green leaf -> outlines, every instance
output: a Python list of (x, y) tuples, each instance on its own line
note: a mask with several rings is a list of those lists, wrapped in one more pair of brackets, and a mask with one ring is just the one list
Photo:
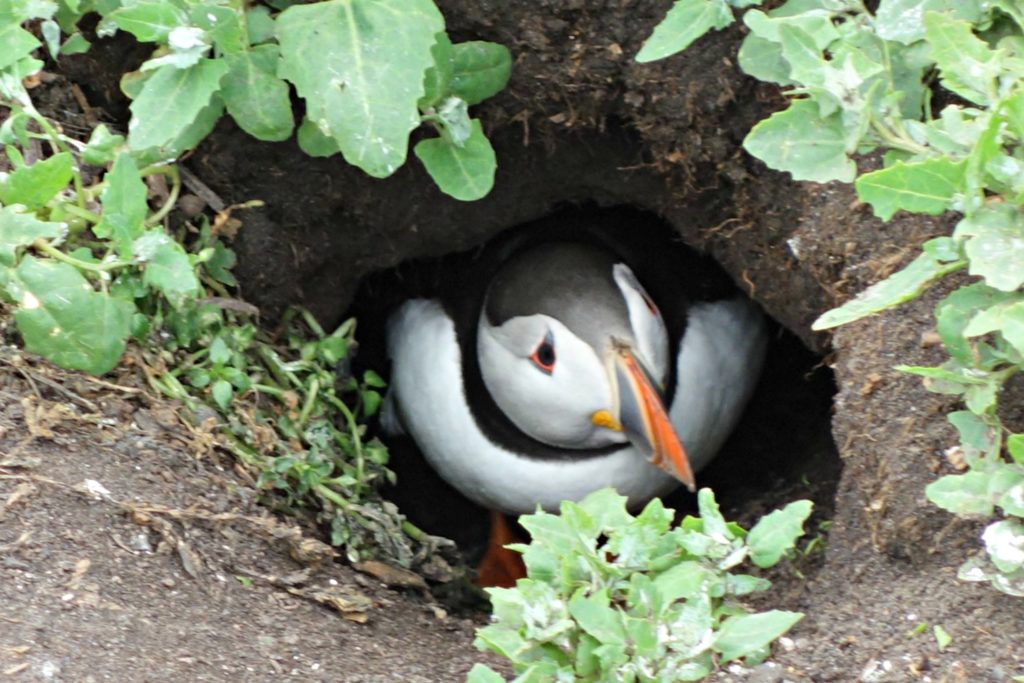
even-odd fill
[(502, 676), (486, 665), (481, 663), (475, 663), (467, 676), (466, 683), (504, 683), (505, 679)]
[(983, 533), (982, 537), (992, 563), (1003, 573), (1010, 574), (1024, 569), (1024, 525), (1016, 520), (1007, 519), (990, 524)]
[(925, 27), (922, 20), (927, 11), (938, 11), (972, 21), (976, 21), (982, 17), (977, 1), (971, 0), (881, 0), (878, 5), (874, 25), (879, 36), (885, 40), (898, 42), (907, 45), (925, 38)]
[(141, 91), (130, 107), (132, 115), (129, 125), (129, 145), (134, 151), (167, 146), (186, 133), (210, 104), (213, 97), (220, 87), (220, 81), (229, 70), (225, 60), (202, 59), (192, 68), (182, 69), (166, 66), (158, 68), (142, 87)]
[(221, 92), (227, 111), (241, 128), (258, 139), (266, 141), (281, 141), (290, 137), (294, 125), (288, 85), (275, 75), (278, 50), (276, 45), (270, 44), (255, 47), (250, 51), (225, 56), (228, 71), (223, 79)]
[(32, 213), (19, 213), (10, 207), (0, 207), (0, 265), (7, 266), (13, 266), (15, 262), (16, 251), (20, 247), (28, 246), (38, 239), (52, 239), (61, 236), (65, 231), (65, 227), (58, 223), (40, 221)]
[(4, 45), (4, 49), (0, 51), (0, 70), (6, 69), (31, 54), (33, 50), (40, 46), (40, 42), (30, 33), (15, 23), (6, 23), (0, 26), (0, 45)]
[(999, 431), (982, 418), (969, 411), (955, 411), (947, 415), (947, 419), (957, 430), (969, 462), (978, 458), (994, 455), (998, 448), (999, 440)]
[(472, 201), (486, 196), (493, 186), (496, 163), (496, 157), (489, 141), (483, 133), (479, 120), (473, 119), (471, 123), (471, 132), (464, 145), (458, 146), (445, 137), (426, 139), (418, 142), (413, 151), (442, 191), (458, 200), (465, 201)]
[(628, 512), (626, 506), (628, 498), (621, 495), (613, 488), (607, 487), (593, 492), (580, 501), (579, 506), (591, 516), (597, 528), (606, 533), (616, 528), (624, 526), (634, 519)]
[[(221, 6), (213, 4), (200, 3), (193, 5), (190, 9), (190, 19), (193, 27), (201, 29), (206, 34), (203, 38), (204, 43), (211, 41), (222, 56), (239, 55), (251, 49), (245, 39), (239, 14), (231, 6)], [(275, 73), (276, 65), (270, 69), (270, 73)]]
[(451, 54), (452, 66), (450, 93), (460, 98), (470, 105), (476, 104), (496, 94), (505, 88), (511, 74), (512, 64), (511, 54), (505, 46), (496, 43), (483, 41), (470, 41), (453, 45)]
[(0, 185), (0, 204), (22, 204), (31, 209), (37, 209), (42, 207), (53, 198), (71, 182), (73, 175), (73, 159), (70, 153), (62, 152), (43, 160), (37, 161), (29, 166), (24, 166), (15, 170)]
[(329, 0), (315, 4), (291, 6), (276, 18), (282, 59), (277, 73), (294, 84), (300, 96), (306, 100), (308, 118), (324, 133), (334, 138), (345, 159), (375, 177), (388, 177), (406, 160), (408, 134), (421, 123), (417, 103), (424, 93), (424, 73), (434, 63), (430, 51), (437, 33), (443, 29), (443, 19), (432, 0)]
[(947, 475), (928, 485), (925, 490), (927, 498), (936, 505), (957, 515), (978, 515), (991, 516), (993, 512), (993, 502), (988, 492), (989, 475), (978, 470), (958, 475)]
[(856, 175), (856, 166), (846, 155), (846, 129), (838, 114), (821, 119), (818, 106), (813, 100), (801, 99), (792, 101), (788, 109), (777, 113), (755, 125), (744, 141), (744, 148), (772, 168), (790, 172), (794, 179), (821, 182), (836, 180), (851, 182)]
[(669, 603), (679, 600), (690, 600), (696, 598), (710, 581), (715, 578), (712, 572), (697, 561), (689, 560), (684, 560), (664, 571), (655, 578), (654, 585), (665, 603)]
[(100, 223), (92, 228), (93, 234), (102, 239), (111, 238), (116, 246), (121, 257), (127, 259), (132, 256), (132, 244), (145, 230), (144, 222), (148, 211), (146, 187), (130, 154), (123, 152), (118, 155), (110, 172), (104, 178), (106, 185), (101, 197), (103, 211)]
[(789, 85), (794, 82), (789, 77), (789, 63), (783, 58), (781, 44), (767, 40), (753, 33), (749, 33), (742, 42), (737, 55), (738, 62), (743, 72), (761, 81), (772, 82), (781, 85)]
[(677, 0), (664, 19), (657, 25), (636, 56), (636, 62), (645, 63), (664, 58), (684, 50), (693, 42), (712, 29), (721, 29), (733, 23), (733, 15), (725, 0)]
[(132, 4), (126, 4), (106, 15), (98, 27), (97, 33), (102, 37), (112, 35), (114, 28), (130, 33), (142, 42), (158, 42), (165, 43), (171, 30), (180, 26), (189, 26), (188, 17), (183, 11), (170, 2), (141, 0)]
[(1007, 450), (1016, 464), (1024, 464), (1024, 434), (1013, 434), (1007, 437), (1006, 444)]
[(939, 69), (942, 85), (963, 98), (980, 105), (991, 105), (996, 99), (996, 79), (1002, 67), (999, 53), (990, 49), (987, 43), (975, 36), (970, 22), (956, 19), (947, 14), (930, 11), (924, 14), (925, 38), (931, 49), (931, 55)]
[(712, 644), (712, 648), (720, 654), (723, 662), (731, 661), (751, 654), (767, 646), (774, 640), (787, 631), (803, 617), (802, 613), (775, 610), (756, 614), (730, 617), (724, 620)]
[(453, 70), (452, 58), (453, 46), (450, 39), (444, 31), (436, 33), (436, 41), (431, 48), (431, 54), (433, 58), (433, 65), (426, 70), (424, 77), (424, 94), (418, 103), (420, 109), (425, 110), (438, 104), (450, 95)]
[(935, 313), (938, 333), (951, 357), (964, 365), (973, 365), (975, 360), (974, 347), (965, 337), (964, 332), (968, 323), (978, 311), (989, 308), (1011, 295), (989, 287), (983, 283), (975, 283), (957, 289), (938, 304)]
[(952, 642), (953, 638), (939, 625), (935, 625), (933, 628), (933, 634), (936, 640), (937, 646), (940, 652), (944, 651)]
[(785, 508), (773, 512), (763, 517), (750, 531), (747, 538), (751, 560), (758, 566), (764, 568), (774, 566), (786, 552), (794, 547), (796, 539), (803, 534), (803, 524), (811, 513), (814, 504), (808, 500), (801, 500), (788, 504)]
[(230, 404), (234, 395), (234, 390), (228, 381), (222, 379), (214, 382), (211, 388), (211, 395), (216, 403), (222, 410), (226, 410)]
[(1006, 205), (990, 205), (961, 220), (953, 233), (956, 238), (968, 238), (964, 248), (970, 264), (969, 269), (970, 274), (982, 277), (989, 286), (1002, 291), (1015, 291), (1024, 284), (1024, 218), (1017, 207)]
[(300, 148), (309, 156), (325, 158), (338, 154), (340, 150), (335, 139), (325, 134), (309, 119), (303, 119), (297, 131), (297, 140)]
[(131, 316), (135, 309), (130, 303), (95, 292), (76, 268), (63, 263), (39, 260), (31, 256), (25, 256), (7, 283), (7, 292), (18, 304), (14, 318), (28, 351), (41, 355), (62, 367), (81, 370), (97, 375), (104, 374), (116, 365), (125, 348), (125, 341), (129, 334)]
[(270, 16), (270, 11), (268, 7), (261, 5), (254, 5), (246, 8), (245, 13), (246, 26), (250, 44), (255, 45), (270, 41), (275, 37), (275, 31), (274, 18)]
[(82, 158), (85, 163), (98, 166), (107, 164), (114, 160), (117, 149), (122, 146), (125, 140), (124, 136), (112, 133), (105, 124), (100, 123), (93, 131), (85, 148), (82, 153)]
[(821, 315), (812, 325), (812, 329), (818, 331), (832, 328), (852, 322), (915, 298), (923, 292), (931, 283), (949, 273), (963, 267), (963, 262), (943, 263), (928, 254), (922, 254), (904, 268), (885, 279), (871, 286), (846, 303)]
[(955, 162), (945, 156), (922, 161), (910, 162), (897, 161), (892, 166), (860, 176), (856, 181), (855, 185), (859, 198), (872, 206), (874, 214), (884, 221), (888, 221), (897, 210), (938, 215), (949, 210), (955, 198), (964, 191), (964, 175), (967, 164), (966, 160)]
[(604, 644), (613, 643), (621, 643), (625, 640), (626, 634), (620, 611), (611, 607), (610, 600), (607, 589), (600, 590), (591, 595), (586, 595), (587, 588), (581, 588), (573, 595), (568, 604), (569, 611), (578, 624), (580, 628)]
[(201, 291), (201, 287), (188, 256), (183, 247), (164, 233), (162, 229), (155, 229), (143, 235), (134, 242), (133, 249), (138, 260), (145, 263), (145, 268), (143, 280), (145, 284), (161, 292), (175, 307), (179, 307), (185, 300), (197, 296)]

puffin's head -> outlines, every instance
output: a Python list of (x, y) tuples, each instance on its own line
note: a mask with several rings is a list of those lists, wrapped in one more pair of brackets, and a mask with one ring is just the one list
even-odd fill
[(652, 462), (693, 488), (693, 477), (682, 445), (669, 421), (660, 390), (668, 375), (668, 337), (662, 316), (629, 267), (599, 248), (573, 243), (550, 243), (522, 252), (501, 267), (489, 286), (478, 327), (477, 352), (483, 381), (498, 406), (521, 431), (548, 445), (569, 449), (598, 448), (628, 441), (650, 456)]

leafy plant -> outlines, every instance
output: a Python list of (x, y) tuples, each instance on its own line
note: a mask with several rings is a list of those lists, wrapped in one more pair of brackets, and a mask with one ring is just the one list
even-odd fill
[(504, 46), (480, 41), (452, 45), (444, 30), (444, 19), (432, 0), (330, 0), (306, 5), (280, 0), (270, 7), (231, 0), (6, 0), (0, 15), (0, 33), (6, 46), (0, 65), (4, 75), (0, 95), (13, 104), (14, 129), (24, 98), (19, 82), (43, 66), (32, 54), (42, 43), (20, 24), (37, 21), (50, 56), (86, 52), (90, 45), (77, 26), (83, 16), (95, 12), (102, 17), (95, 34), (103, 38), (122, 31), (156, 47), (152, 57), (122, 77), (121, 88), (132, 101), (126, 148), (143, 164), (176, 158), (202, 141), (225, 112), (244, 130), (260, 140), (277, 141), (290, 138), (295, 126), (290, 98), (291, 86), (305, 102), (305, 114), (298, 128), (298, 144), (313, 156), (338, 154), (373, 177), (388, 177), (405, 163), (410, 132), (426, 122), (438, 135), (416, 143), (416, 154), (442, 190), (462, 201), (486, 196), (492, 185), (497, 160), (479, 122), (469, 117), (468, 108), (502, 90), (511, 72), (511, 57)]
[[(800, 500), (766, 516), (748, 532), (723, 518), (709, 488), (698, 492), (699, 517), (688, 517), (673, 529), (674, 512), (655, 499), (636, 517), (626, 511), (626, 498), (606, 488), (577, 503), (563, 501), (560, 516), (539, 512), (519, 519), (533, 539), (529, 545), (510, 546), (522, 554), (530, 578), (520, 579), (514, 588), (489, 588), (495, 623), (478, 630), (476, 645), (510, 659), (517, 674), (516, 683), (551, 681), (689, 681), (702, 679), (720, 662), (744, 659), (749, 663), (764, 660), (771, 642), (791, 627), (804, 615), (780, 610), (751, 614), (738, 599), (771, 586), (766, 578), (731, 572), (748, 559), (759, 567), (771, 567), (793, 548), (813, 504)], [(504, 679), (481, 663), (469, 674), (469, 683), (489, 683)]]
[[(289, 311), (276, 336), (256, 328), (253, 308), (233, 298), (235, 256), (221, 239), (231, 213), (255, 203), (229, 208), (211, 220), (202, 214), (189, 221), (172, 212), (182, 187), (179, 172), (171, 157), (195, 145), (225, 108), (243, 126), (266, 140), (292, 130), (287, 87), (265, 73), (266, 62), (275, 19), (267, 8), (162, 1), (57, 3), (46, 0), (0, 0), (0, 106), (9, 109), (0, 129), (8, 171), (0, 174), (0, 294), (27, 349), (65, 367), (102, 375), (115, 367), (130, 343), (136, 345), (135, 362), (153, 388), (188, 405), (196, 416), (215, 417), (217, 440), (236, 454), (264, 489), (284, 492), (289, 508), (312, 507), (351, 559), (373, 553), (408, 567), (437, 542), (409, 524), (376, 494), (376, 484), (391, 477), (383, 444), (365, 438), (365, 422), (380, 408), (382, 380), (370, 371), (358, 379), (347, 372), (356, 326), (350, 320), (328, 335), (306, 311)], [(85, 38), (76, 32), (61, 44), (60, 37), (86, 12), (101, 13), (100, 34), (123, 30), (160, 46), (152, 59), (122, 81), (135, 98), (127, 137), (98, 125), (85, 142), (68, 135), (36, 108), (27, 85), (44, 64), (34, 56), (42, 38), (50, 55), (86, 50)], [(486, 44), (453, 45), (438, 31), (435, 65), (419, 73), (422, 111), (429, 112), (440, 103), (458, 110), (432, 121), (445, 136), (458, 125), (479, 131), (479, 125), (460, 120), (467, 106), (493, 94), (507, 78), (507, 50)], [(476, 175), (468, 174), (479, 193), (490, 187)], [(460, 160), (463, 153), (443, 150), (434, 152)], [(364, 0), (342, 3), (362, 12)], [(470, 136), (462, 138), (468, 148), (481, 144)], [(384, 116), (375, 103), (370, 118)], [(368, 1), (378, 9), (389, 3)]]
[[(789, 172), (796, 180), (853, 182), (858, 195), (884, 221), (899, 211), (936, 215), (952, 211), (962, 215), (951, 235), (930, 239), (908, 266), (818, 319), (813, 328), (822, 331), (909, 301), (949, 273), (965, 270), (977, 280), (952, 292), (935, 307), (937, 330), (951, 358), (939, 367), (899, 367), (924, 378), (929, 390), (962, 397), (967, 410), (950, 413), (969, 472), (941, 477), (925, 490), (930, 501), (956, 514), (991, 517), (1000, 508), (1003, 518), (989, 524), (982, 537), (988, 554), (971, 559), (960, 570), (961, 579), (990, 581), (1003, 592), (1024, 596), (1024, 435), (1010, 431), (998, 417), (998, 397), (1005, 383), (1024, 367), (1024, 10), (1013, 0), (880, 0), (873, 12), (860, 0), (791, 0), (768, 12), (750, 8), (742, 17), (749, 31), (739, 48), (738, 61), (744, 72), (787, 89), (789, 107), (754, 126), (743, 143), (747, 150), (773, 168)], [(734, 10), (762, 4), (759, 0), (678, 0), (637, 56), (638, 61), (657, 59), (682, 50), (707, 31), (732, 24)], [(882, 168), (861, 173), (858, 160), (873, 152), (882, 152)]]

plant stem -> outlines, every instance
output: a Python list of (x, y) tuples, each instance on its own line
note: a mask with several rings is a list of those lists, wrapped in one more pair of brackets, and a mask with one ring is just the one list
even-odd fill
[(114, 261), (97, 264), (91, 263), (77, 259), (61, 251), (49, 243), (42, 239), (38, 239), (33, 243), (33, 247), (54, 259), (68, 264), (85, 271), (99, 273), (105, 273), (114, 270), (132, 265), (131, 262), (123, 261)]

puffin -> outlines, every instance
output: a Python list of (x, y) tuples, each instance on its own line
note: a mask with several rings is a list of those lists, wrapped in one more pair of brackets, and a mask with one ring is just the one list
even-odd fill
[(543, 224), (516, 232), (468, 258), (469, 266), (441, 269), (433, 293), (404, 300), (387, 320), (386, 344), (391, 363), (390, 385), (380, 417), (386, 434), (408, 434), (433, 469), (463, 496), (501, 516), (557, 510), (563, 500), (577, 501), (599, 488), (614, 487), (635, 508), (682, 485), (695, 491), (695, 474), (713, 458), (736, 424), (757, 383), (766, 349), (767, 327), (763, 313), (710, 258), (678, 244), (662, 244), (631, 225), (583, 221), (570, 225)]

